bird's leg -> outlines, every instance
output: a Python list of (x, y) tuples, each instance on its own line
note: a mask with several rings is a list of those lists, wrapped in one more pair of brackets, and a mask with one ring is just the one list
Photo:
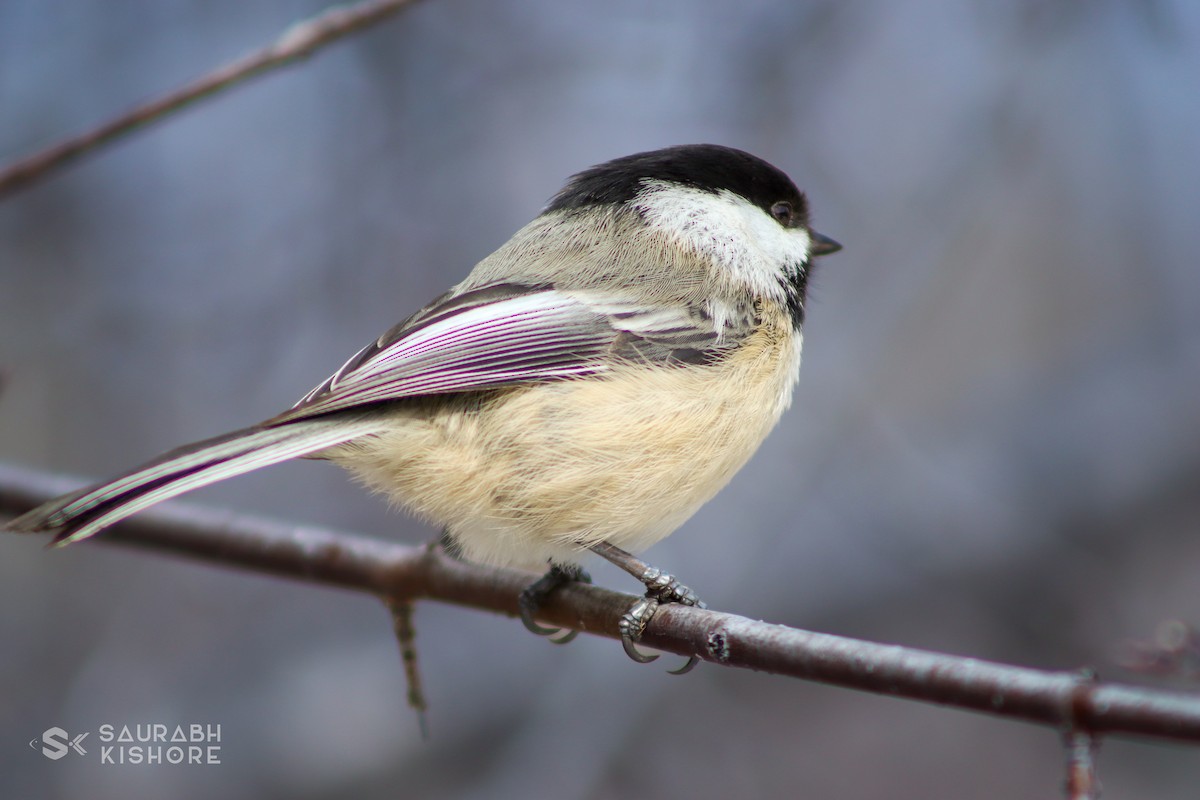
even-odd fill
[(577, 631), (569, 630), (562, 634), (562, 629), (542, 627), (535, 620), (535, 616), (542, 603), (549, 594), (567, 583), (577, 581), (591, 584), (591, 577), (579, 566), (561, 566), (553, 563), (549, 570), (539, 579), (525, 589), (519, 597), (519, 609), (521, 621), (528, 630), (538, 635), (545, 636), (561, 635), (550, 640), (558, 645), (570, 642), (578, 635)]
[[(646, 586), (646, 595), (636, 602), (622, 615), (618, 626), (623, 646), (630, 658), (641, 663), (647, 663), (656, 659), (658, 655), (646, 655), (637, 650), (636, 643), (658, 606), (663, 603), (675, 603), (702, 608), (707, 608), (691, 589), (681, 583), (673, 576), (663, 572), (620, 548), (607, 543), (600, 543), (589, 547), (592, 551), (641, 581)], [(672, 670), (672, 674), (684, 674), (692, 669), (699, 660), (694, 654), (680, 669)]]

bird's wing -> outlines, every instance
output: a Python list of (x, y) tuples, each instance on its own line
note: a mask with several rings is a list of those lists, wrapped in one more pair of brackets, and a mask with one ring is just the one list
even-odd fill
[(737, 345), (750, 324), (750, 310), (734, 315), (681, 305), (650, 305), (625, 301), (608, 292), (593, 290), (561, 290), (553, 287), (500, 283), (442, 297), (356, 354), (345, 365), (286, 412), (268, 421), (269, 425), (406, 398), (484, 389), (604, 373), (622, 360), (661, 365), (712, 362)]

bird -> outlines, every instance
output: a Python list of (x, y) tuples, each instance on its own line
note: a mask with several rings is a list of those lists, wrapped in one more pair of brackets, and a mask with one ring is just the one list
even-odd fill
[(633, 555), (669, 535), (718, 492), (751, 457), (791, 403), (800, 363), (809, 281), (815, 259), (839, 250), (842, 245), (812, 229), (807, 198), (783, 171), (755, 155), (724, 145), (690, 144), (641, 152), (608, 161), (573, 175), (538, 215), (452, 288), (370, 343), (289, 409), (258, 424), (175, 449), (111, 480), (54, 498), (7, 524), (12, 531), (53, 532), (55, 545), (78, 542), (156, 503), (202, 486), (293, 458), (325, 459), (347, 469), (356, 480), (442, 530), (442, 540), (455, 556), (487, 565), (546, 571), (520, 595), (521, 619), (536, 634), (557, 633), (536, 623), (537, 610), (551, 592), (573, 580), (589, 580), (582, 563), (593, 552), (642, 581), (646, 593), (620, 618), (619, 631), (625, 651), (638, 662), (654, 660), (634, 646), (660, 603), (704, 606), (691, 588)]

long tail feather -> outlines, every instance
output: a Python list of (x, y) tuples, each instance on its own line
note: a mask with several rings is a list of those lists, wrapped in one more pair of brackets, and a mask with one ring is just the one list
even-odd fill
[(335, 416), (301, 421), (275, 427), (252, 427), (178, 448), (115, 479), (55, 498), (8, 523), (9, 530), (30, 532), (55, 531), (55, 544), (64, 545), (81, 540), (149, 506), (194, 489), (276, 463), (314, 453), (379, 430), (378, 419), (370, 416), (356, 417)]

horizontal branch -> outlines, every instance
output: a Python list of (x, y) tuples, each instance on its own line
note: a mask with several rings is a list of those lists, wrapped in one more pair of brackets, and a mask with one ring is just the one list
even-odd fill
[(283, 32), (275, 42), (255, 52), (223, 66), (188, 84), (133, 109), (87, 132), (64, 140), (22, 159), (0, 168), (0, 198), (42, 176), (75, 160), (86, 153), (199, 100), (253, 76), (307, 57), (322, 46), (392, 15), (417, 0), (369, 0), (350, 6), (335, 6), (312, 18), (296, 23)]
[[(1134, 735), (1184, 741), (1200, 741), (1200, 695), (1097, 682), (1084, 673), (1043, 671), (800, 630), (709, 610), (668, 604), (654, 614), (641, 641), (647, 646), (727, 666), (746, 668), (938, 704), (1098, 735)], [(329, 530), (291, 525), (178, 503), (166, 503), (115, 525), (96, 540), (120, 542), (305, 581), (358, 590), (394, 600), (436, 600), (516, 616), (518, 595), (533, 578), (530, 573), (481, 567), (450, 558), (436, 548), (416, 548)], [(571, 584), (551, 594), (538, 616), (549, 623), (615, 639), (618, 619), (636, 597), (585, 584)], [(16, 515), (77, 486), (75, 481), (0, 464), (0, 514)]]

